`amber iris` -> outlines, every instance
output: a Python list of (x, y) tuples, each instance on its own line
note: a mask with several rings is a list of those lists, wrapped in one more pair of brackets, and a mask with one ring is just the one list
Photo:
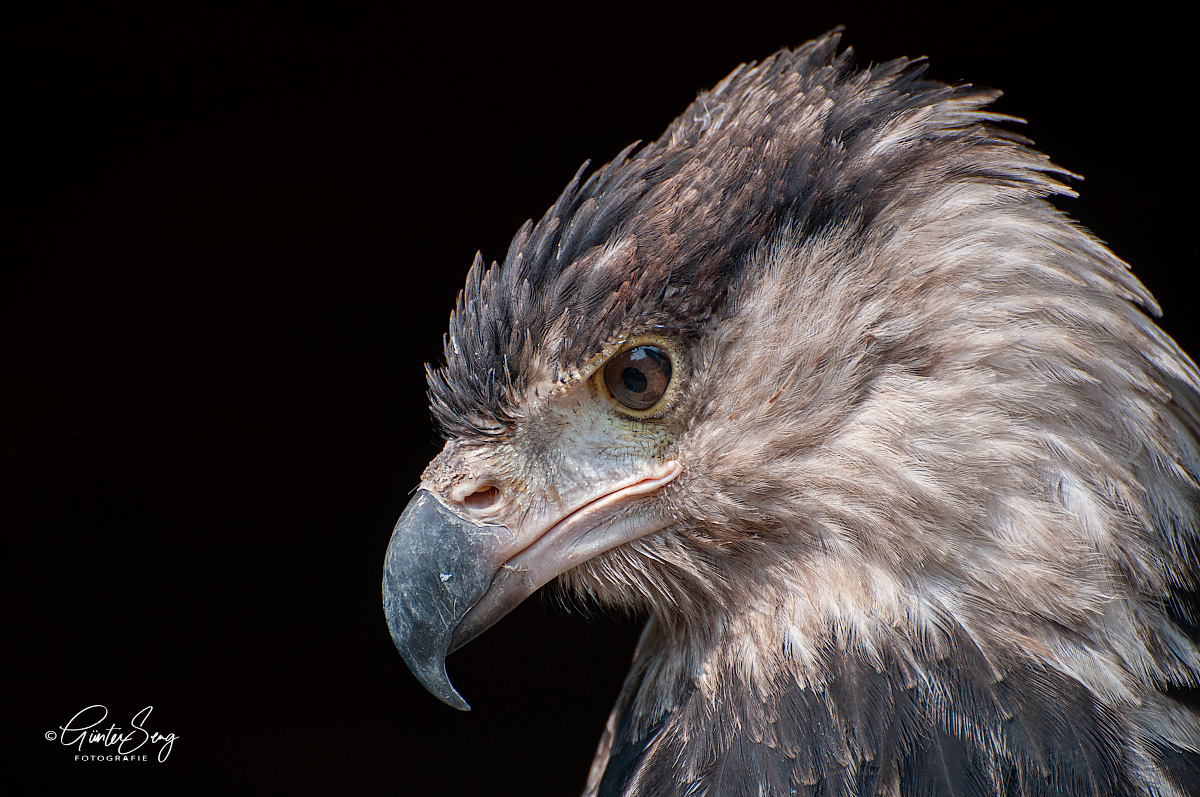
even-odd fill
[(643, 410), (651, 408), (660, 401), (670, 384), (672, 369), (671, 361), (665, 351), (652, 346), (637, 346), (618, 353), (605, 365), (604, 376), (606, 386), (613, 397), (624, 406), (634, 410)]

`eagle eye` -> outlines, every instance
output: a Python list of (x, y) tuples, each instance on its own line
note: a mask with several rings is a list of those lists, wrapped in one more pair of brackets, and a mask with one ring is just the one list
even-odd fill
[(665, 351), (654, 346), (644, 345), (622, 351), (609, 360), (604, 367), (605, 383), (611, 395), (624, 406), (633, 410), (646, 410), (658, 403), (666, 392), (671, 380), (672, 372), (671, 360)]

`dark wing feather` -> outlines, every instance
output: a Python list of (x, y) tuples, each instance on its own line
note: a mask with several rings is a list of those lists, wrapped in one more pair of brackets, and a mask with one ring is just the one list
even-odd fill
[[(955, 628), (937, 648), (945, 653), (939, 657), (918, 658), (900, 646), (886, 655), (879, 669), (839, 650), (828, 653), (824, 687), (801, 687), (793, 680), (779, 678), (765, 695), (757, 696), (733, 677), (722, 679), (729, 692), (713, 700), (691, 687), (676, 708), (639, 739), (621, 738), (631, 727), (628, 706), (619, 709), (612, 755), (599, 796), (675, 794), (746, 796), (772, 794), (997, 797), (1010, 793), (1034, 797), (1107, 797), (1137, 794), (1117, 717), (1081, 684), (1053, 669), (1017, 661), (999, 671), (962, 628)], [(1197, 766), (1197, 756), (1164, 749), (1158, 751), (1172, 779), (1186, 787)]]
[[(623, 710), (619, 705), (615, 713), (617, 722), (613, 737), (613, 744), (598, 792), (598, 797), (619, 797), (638, 772), (640, 762), (650, 744), (659, 736), (666, 718), (662, 718), (647, 730), (634, 738), (632, 731), (632, 714), (627, 705)], [(626, 684), (626, 694), (629, 694), (629, 684)]]
[(1186, 794), (1195, 796), (1200, 794), (1200, 754), (1181, 750), (1158, 744), (1152, 744), (1151, 749), (1164, 773), (1178, 788)]

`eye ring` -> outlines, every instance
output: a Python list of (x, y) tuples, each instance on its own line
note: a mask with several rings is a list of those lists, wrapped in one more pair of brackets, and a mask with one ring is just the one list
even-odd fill
[(667, 393), (671, 383), (673, 367), (670, 355), (665, 349), (649, 344), (641, 344), (624, 349), (608, 360), (603, 367), (603, 381), (613, 399), (628, 409), (640, 413), (650, 410), (659, 404)]

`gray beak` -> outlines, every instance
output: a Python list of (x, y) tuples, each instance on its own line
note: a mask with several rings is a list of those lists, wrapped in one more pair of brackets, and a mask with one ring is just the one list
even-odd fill
[(387, 549), (383, 582), (384, 609), (392, 638), (411, 671), (430, 692), (452, 707), (468, 711), (470, 707), (450, 683), (445, 666), (446, 655), (465, 641), (455, 644), (455, 632), (466, 615), (486, 593), (501, 562), (501, 540), (513, 536), (505, 527), (477, 524), (449, 510), (430, 491), (420, 490), (406, 507), (396, 525)]

